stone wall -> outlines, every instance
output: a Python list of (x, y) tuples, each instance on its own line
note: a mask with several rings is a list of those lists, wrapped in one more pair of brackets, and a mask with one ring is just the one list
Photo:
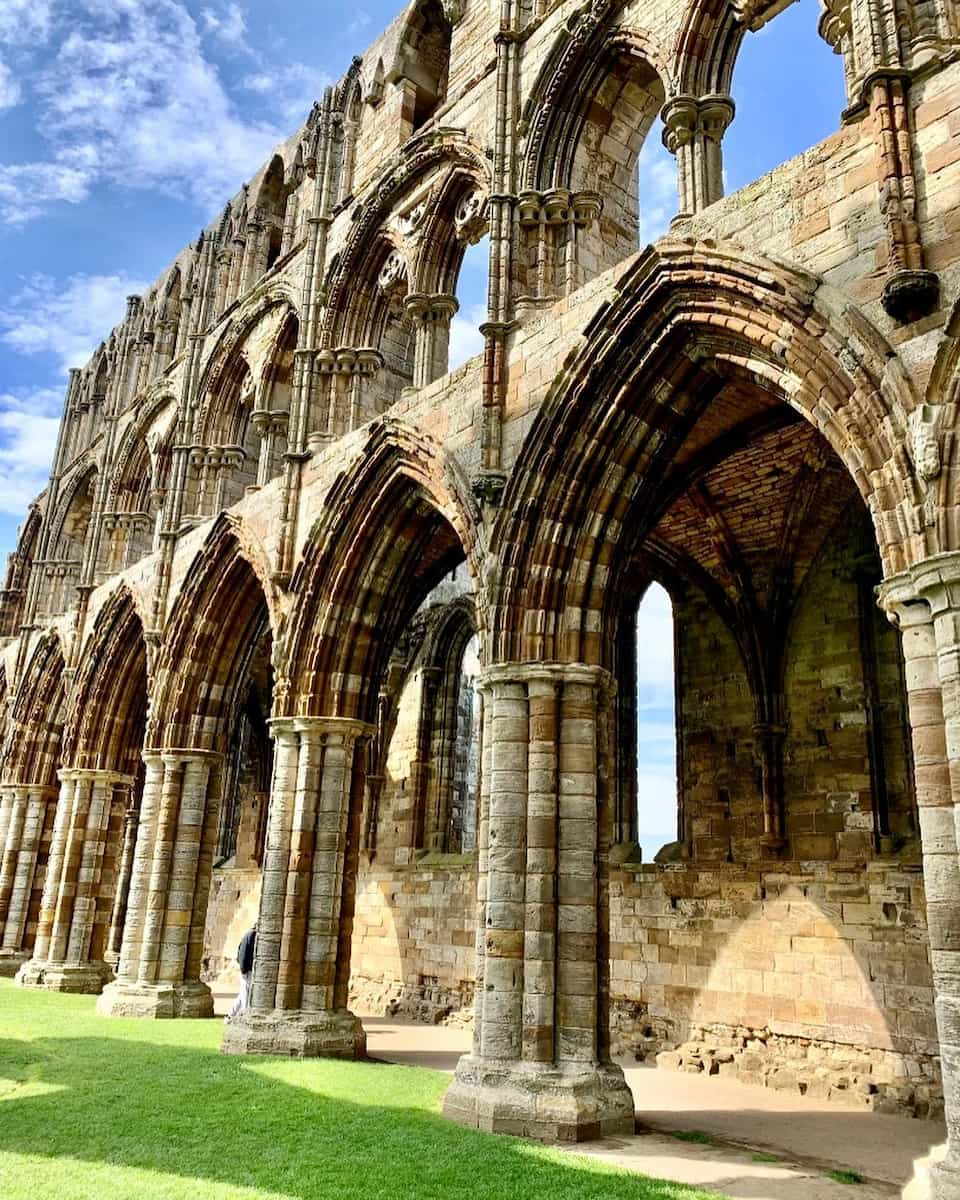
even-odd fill
[[(850, 864), (781, 865), (752, 869), (726, 864), (641, 865), (614, 870), (611, 881), (611, 1027), (614, 1052), (641, 1060), (658, 1058), (660, 1067), (736, 1076), (741, 1080), (885, 1112), (937, 1115), (942, 1103), (920, 864), (905, 861)], [(460, 1010), (472, 999), (475, 877), (472, 866), (425, 862), (411, 869), (366, 868), (361, 874), (354, 934), (351, 998), (361, 1012), (439, 1021)]]
[(235, 991), (239, 983), (239, 973), (236, 961), (236, 954), (241, 939), (257, 919), (261, 892), (261, 873), (258, 867), (239, 868), (225, 867), (214, 871), (204, 937), (202, 979), (216, 991), (226, 992)]
[(617, 873), (611, 886), (613, 1040), (615, 1051), (642, 1059), (668, 1047), (679, 1051), (661, 1060), (662, 1065), (734, 1074), (746, 1081), (881, 1109), (929, 1115), (939, 1104), (938, 1050), (920, 868), (914, 861), (866, 864), (788, 864), (752, 869), (727, 864), (643, 866)]
[(371, 866), (360, 872), (352, 948), (351, 1001), (358, 1012), (370, 1014), (400, 1014), (435, 1023), (469, 1008), (472, 1002), (474, 981), (475, 905), (475, 873), (469, 857), (437, 855), (405, 870)]

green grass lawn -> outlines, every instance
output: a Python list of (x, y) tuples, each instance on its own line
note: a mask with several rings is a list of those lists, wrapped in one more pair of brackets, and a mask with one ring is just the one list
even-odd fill
[(621, 1172), (594, 1161), (512, 1139), (481, 1134), (452, 1125), (438, 1114), (448, 1076), (425, 1069), (377, 1064), (225, 1057), (219, 1054), (221, 1021), (137, 1021), (97, 1017), (93, 999), (23, 991), (0, 979), (0, 1196), (5, 1200), (337, 1200), (424, 1198), (428, 1200), (710, 1200), (702, 1191)]

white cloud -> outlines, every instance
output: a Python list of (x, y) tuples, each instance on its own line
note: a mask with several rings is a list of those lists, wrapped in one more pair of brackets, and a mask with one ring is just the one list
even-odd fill
[(46, 485), (54, 452), (64, 392), (54, 389), (39, 389), (32, 392), (0, 393), (0, 512), (19, 516)]
[(30, 355), (46, 353), (56, 356), (60, 369), (65, 371), (72, 366), (82, 366), (109, 332), (124, 316), (127, 295), (144, 293), (148, 284), (123, 274), (110, 275), (75, 275), (62, 282), (45, 275), (34, 275), (25, 281), (20, 291), (10, 296), (0, 310), (0, 341), (19, 354)]
[(0, 110), (11, 107), (19, 103), (22, 94), (20, 86), (8, 65), (0, 58)]
[(362, 9), (357, 11), (355, 15), (346, 28), (344, 32), (344, 36), (349, 37), (353, 37), (359, 34), (371, 24), (371, 17), (369, 13)]
[(272, 109), (286, 125), (297, 123), (305, 118), (313, 104), (331, 82), (330, 76), (326, 72), (299, 62), (294, 62), (267, 68), (258, 69), (243, 79), (241, 86), (246, 90), (265, 98), (270, 102)]
[(79, 202), (88, 197), (91, 180), (89, 172), (82, 167), (72, 166), (65, 162), (55, 163), (33, 163), (9, 165), (0, 164), (0, 222), (12, 225), (21, 224), (41, 214), (49, 203), (54, 201)]
[(246, 50), (246, 35), (247, 29), (245, 17), (239, 5), (231, 3), (220, 11), (209, 8), (202, 9), (202, 17), (205, 31), (212, 34), (224, 43)]
[[(230, 100), (214, 64), (204, 56), (199, 30), (185, 5), (177, 0), (156, 0), (148, 6), (133, 0), (80, 0), (50, 33), (61, 40), (47, 66), (34, 75), (40, 127), (56, 148), (50, 162), (0, 163), (0, 220), (15, 224), (40, 214), (51, 202), (84, 200), (95, 185), (103, 180), (114, 186), (161, 189), (169, 194), (190, 197), (212, 214), (266, 158), (286, 128), (263, 120), (244, 120)], [(232, 5), (221, 14), (221, 34), (235, 35), (242, 13)], [(50, 30), (49, 10), (40, 25)]]
[(53, 0), (1, 0), (0, 5), (0, 42), (19, 44), (27, 44), (45, 41), (49, 35), (51, 27)]
[(652, 130), (641, 149), (638, 164), (639, 200), (639, 238), (641, 246), (647, 245), (665, 234), (678, 207), (676, 161)]
[(677, 811), (676, 746), (674, 712), (674, 640), (672, 606), (667, 592), (658, 584), (652, 584), (643, 597), (637, 616), (638, 752), (638, 827), (646, 858), (650, 858), (662, 844), (675, 839)]
[(478, 327), (487, 320), (487, 310), (485, 305), (477, 304), (457, 314), (451, 321), (449, 350), (449, 369), (453, 370), (475, 356), (483, 352), (484, 339)]

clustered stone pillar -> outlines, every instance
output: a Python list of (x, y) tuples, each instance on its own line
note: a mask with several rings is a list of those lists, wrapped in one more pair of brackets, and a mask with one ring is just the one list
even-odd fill
[(26, 940), (31, 897), (37, 877), (41, 847), (48, 806), (56, 800), (56, 790), (44, 786), (7, 783), (0, 786), (0, 930), (0, 976), (13, 976), (29, 956)]
[(164, 1017), (211, 1017), (214, 1006), (209, 988), (199, 980), (221, 791), (222, 755), (205, 750), (178, 750), (144, 751), (145, 775), (131, 885), (116, 980), (105, 988), (96, 1007), (105, 1015)]
[(279, 439), (286, 436), (289, 420), (289, 413), (285, 411), (276, 412), (257, 409), (251, 415), (251, 419), (261, 440), (258, 464), (256, 487), (261, 488), (267, 485), (273, 476), (275, 452)]
[[(319, 426), (307, 437), (310, 450), (317, 450), (324, 444), (351, 431), (374, 416), (377, 406), (370, 401), (373, 384), (384, 363), (383, 355), (377, 349), (340, 347), (334, 350), (319, 350), (313, 357), (312, 371), (321, 380)], [(305, 361), (304, 370), (310, 369)]]
[(194, 516), (199, 520), (218, 513), (227, 506), (226, 491), (231, 476), (243, 463), (246, 456), (241, 446), (213, 446), (209, 447), (196, 447), (191, 450), (190, 461), (196, 473), (196, 499)]
[(470, 1126), (545, 1140), (575, 1141), (634, 1130), (634, 1103), (621, 1071), (609, 1057), (609, 997), (608, 860), (612, 829), (612, 803), (606, 792), (609, 746), (602, 722), (613, 695), (612, 677), (600, 669), (580, 665), (512, 664), (491, 668), (483, 675), (484, 713), (483, 792), (479, 838), (478, 951), (474, 1050), (461, 1060), (444, 1102), (445, 1115)]
[(585, 235), (599, 218), (604, 205), (599, 192), (587, 191), (572, 193), (569, 189), (557, 188), (546, 192), (526, 191), (519, 194), (517, 205), (517, 220), (526, 243), (527, 295), (517, 298), (520, 309), (554, 301), (558, 296), (570, 294), (584, 282), (585, 273), (582, 258), (582, 245)]
[(270, 725), (276, 746), (250, 1009), (227, 1025), (222, 1048), (225, 1052), (356, 1058), (365, 1055), (365, 1035), (360, 1021), (348, 1010), (349, 964), (363, 790), (364, 741), (375, 731), (364, 723), (343, 717), (275, 718)]
[(710, 95), (700, 98), (681, 94), (668, 101), (662, 111), (664, 145), (677, 158), (679, 208), (675, 220), (679, 221), (694, 215), (723, 197), (722, 138), (736, 111), (732, 97), (721, 95)]
[(412, 386), (416, 389), (424, 388), (445, 374), (448, 368), (449, 344), (451, 323), (459, 308), (457, 297), (450, 295), (427, 295), (419, 293), (412, 293), (405, 296), (404, 307), (413, 327), (414, 353)]
[(112, 867), (106, 860), (112, 820), (121, 804), (116, 790), (132, 787), (133, 779), (117, 772), (66, 767), (59, 772), (61, 786), (42, 897), (40, 915), (32, 956), (18, 972), (17, 982), (24, 986), (79, 993), (99, 993), (113, 972), (105, 960), (108, 909), (103, 899), (111, 899), (115, 880), (107, 877)]
[(947, 1132), (946, 1157), (932, 1169), (934, 1200), (955, 1200), (960, 1194), (960, 804), (960, 555), (942, 555), (880, 585), (881, 604), (899, 626), (904, 658), (923, 858), (929, 943), (934, 984)]
[(139, 805), (135, 787), (128, 791), (123, 821), (119, 857), (104, 960), (115, 970), (119, 962), (124, 928), (130, 892), (139, 819)]

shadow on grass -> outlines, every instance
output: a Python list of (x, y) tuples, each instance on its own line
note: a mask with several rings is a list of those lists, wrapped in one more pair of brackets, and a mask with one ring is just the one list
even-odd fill
[(298, 1200), (421, 1197), (472, 1200), (478, 1197), (597, 1200), (697, 1200), (704, 1192), (591, 1167), (517, 1140), (480, 1134), (448, 1123), (435, 1111), (447, 1080), (425, 1071), (379, 1064), (227, 1058), (212, 1049), (179, 1045), (164, 1031), (160, 1044), (132, 1038), (130, 1027), (110, 1037), (109, 1024), (86, 1020), (92, 1036), (0, 1040), (0, 1078), (59, 1087), (50, 1095), (7, 1094), (0, 1102), (0, 1151), (51, 1159), (49, 1195), (65, 1194), (54, 1187), (61, 1159), (154, 1171), (197, 1181), (196, 1197), (218, 1196), (217, 1184), (253, 1188)]

